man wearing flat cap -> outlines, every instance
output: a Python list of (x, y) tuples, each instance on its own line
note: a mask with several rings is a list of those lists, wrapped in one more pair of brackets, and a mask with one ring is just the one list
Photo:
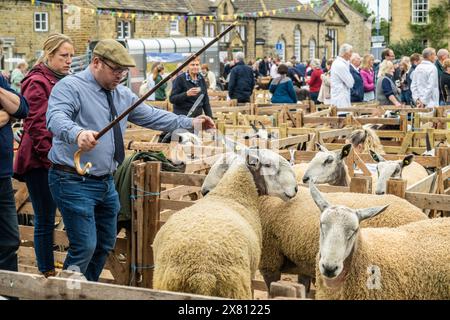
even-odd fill
[[(111, 39), (100, 41), (94, 49), (91, 63), (84, 71), (60, 80), (53, 89), (49, 99), (48, 110), (46, 116), (48, 129), (53, 135), (53, 144), (48, 156), (53, 165), (49, 172), (49, 184), (52, 195), (62, 215), (69, 240), (69, 250), (63, 268), (83, 273), (88, 280), (97, 281), (104, 266), (108, 255), (115, 246), (117, 217), (120, 207), (118, 195), (115, 188), (112, 174), (124, 159), (124, 149), (123, 136), (128, 121), (147, 128), (169, 132), (179, 129), (192, 129), (194, 125), (201, 125), (204, 129), (213, 128), (214, 124), (208, 116), (201, 116), (192, 119), (185, 116), (180, 116), (142, 104), (136, 108), (97, 141), (96, 134), (136, 101), (138, 97), (128, 88), (120, 84), (130, 68), (135, 66), (134, 60), (120, 43)], [(93, 166), (87, 175), (82, 176), (77, 173), (74, 167), (74, 154), (80, 147), (84, 152), (81, 158), (82, 163), (91, 162)]]

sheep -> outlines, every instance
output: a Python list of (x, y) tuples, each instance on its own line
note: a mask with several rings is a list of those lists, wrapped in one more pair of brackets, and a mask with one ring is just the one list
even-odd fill
[(393, 160), (387, 161), (380, 155), (373, 151), (370, 151), (370, 155), (372, 156), (373, 160), (377, 162), (377, 176), (374, 176), (373, 183), (374, 187), (373, 190), (377, 195), (386, 194), (387, 180), (392, 179), (399, 179), (404, 178), (407, 182), (407, 187), (411, 186), (420, 181), (428, 176), (427, 170), (421, 165), (413, 161), (414, 155), (406, 155), (403, 160)]
[[(318, 184), (323, 184), (327, 183), (336, 186), (350, 186), (350, 181), (347, 166), (344, 159), (349, 153), (352, 145), (347, 143), (341, 150), (329, 151), (324, 146), (317, 144), (319, 151), (311, 161), (302, 179), (303, 183), (307, 183), (311, 179)], [(391, 178), (404, 178), (407, 182), (408, 187), (414, 184), (428, 176), (426, 169), (419, 164), (413, 161), (413, 155), (406, 155), (403, 160), (387, 161), (378, 153), (371, 151), (372, 158), (377, 162), (377, 174), (372, 174), (372, 185), (377, 187), (372, 188), (373, 193), (380, 194), (385, 194), (386, 188), (387, 180)]]
[(350, 144), (345, 145), (341, 150), (330, 151), (325, 147), (317, 143), (316, 145), (319, 150), (309, 164), (302, 180), (305, 184), (311, 179), (320, 184), (327, 183), (334, 186), (350, 186), (350, 179), (344, 159), (349, 155), (352, 145)]
[(170, 217), (157, 234), (153, 243), (155, 267), (153, 285), (155, 289), (176, 291), (237, 299), (252, 299), (251, 281), (258, 267), (261, 253), (262, 232), (258, 212), (258, 195), (270, 194), (286, 201), (295, 196), (297, 190), (297, 186), (294, 174), (288, 162), (277, 154), (268, 150), (247, 150), (245, 160), (241, 157), (235, 157), (229, 168), (215, 189), (192, 206), (178, 212)]
[(354, 210), (346, 206), (336, 205), (324, 198), (314, 185), (310, 183), (311, 196), (321, 212), (320, 221), (320, 247), (316, 267), (316, 299), (343, 299), (347, 300), (376, 299), (446, 299), (450, 299), (450, 218), (424, 220), (393, 228), (359, 228), (361, 222), (378, 215), (387, 209), (388, 205)]
[[(308, 287), (310, 278), (315, 278), (315, 260), (319, 247), (319, 222), (320, 212), (315, 206), (307, 188), (300, 187), (295, 198), (286, 203), (272, 197), (261, 197), (259, 205), (259, 211), (263, 233), (263, 250), (259, 269), (265, 280), (267, 287), (271, 287), (269, 283), (280, 280), (281, 273), (289, 273), (298, 274), (301, 281)], [(383, 227), (387, 226), (394, 227), (429, 218), (422, 211), (405, 200), (392, 195), (383, 195), (379, 196), (370, 194), (342, 193), (328, 193), (324, 196), (331, 202), (354, 208), (359, 208), (369, 205), (377, 206), (389, 203), (391, 205), (384, 214), (363, 222), (362, 227)]]
[[(259, 213), (262, 225), (263, 235), (263, 250), (259, 268), (269, 289), (271, 282), (280, 280), (282, 272), (299, 274), (304, 284), (308, 285), (308, 278), (315, 278), (315, 259), (319, 244), (319, 233), (317, 227), (319, 223), (319, 212), (315, 207), (313, 201), (306, 188), (300, 187), (295, 198), (285, 203), (274, 197), (261, 197), (259, 204)], [(326, 195), (333, 201), (358, 209), (363, 204), (375, 204), (392, 203), (385, 215), (366, 221), (362, 225), (375, 227), (396, 226), (428, 218), (425, 214), (405, 200), (391, 195), (378, 196), (365, 194), (335, 193), (330, 193)], [(228, 168), (226, 163), (224, 154), (222, 161), (218, 161), (212, 166), (208, 175), (205, 180), (201, 190), (203, 194), (213, 190)]]

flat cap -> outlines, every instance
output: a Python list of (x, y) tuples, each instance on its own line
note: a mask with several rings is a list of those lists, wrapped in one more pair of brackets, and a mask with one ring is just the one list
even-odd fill
[(125, 67), (135, 67), (136, 65), (134, 59), (130, 55), (127, 50), (122, 44), (117, 41), (113, 39), (105, 39), (98, 42), (94, 49), (93, 53), (106, 59), (118, 65)]

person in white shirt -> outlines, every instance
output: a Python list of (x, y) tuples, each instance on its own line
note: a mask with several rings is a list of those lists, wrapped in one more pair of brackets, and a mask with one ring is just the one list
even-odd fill
[(439, 106), (439, 90), (438, 71), (435, 65), (436, 57), (436, 51), (432, 48), (427, 48), (422, 52), (423, 60), (416, 68), (414, 72), (411, 76), (412, 79), (411, 88), (413, 100), (418, 108), (425, 107), (434, 107)]
[(273, 63), (270, 69), (270, 75), (272, 79), (274, 79), (280, 77), (280, 74), (278, 72), (278, 67), (281, 62), (282, 61), (278, 58), (276, 58), (273, 62)]
[(350, 72), (350, 65), (349, 61), (353, 53), (353, 47), (348, 44), (343, 44), (340, 49), (340, 54), (333, 63), (330, 72), (331, 104), (339, 108), (351, 107), (350, 91), (354, 84), (354, 79)]

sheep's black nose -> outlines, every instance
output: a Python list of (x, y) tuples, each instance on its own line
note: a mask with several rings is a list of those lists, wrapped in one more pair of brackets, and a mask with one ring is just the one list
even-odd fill
[(298, 191), (298, 186), (296, 186), (295, 189), (295, 193), (299, 192)]
[(209, 190), (201, 190), (202, 195), (205, 196), (209, 193)]
[(377, 191), (376, 194), (379, 195), (383, 195), (386, 193), (382, 191)]
[(331, 278), (335, 277), (336, 275), (335, 273), (338, 268), (338, 266), (330, 266), (323, 264), (322, 265), (322, 269), (323, 267), (324, 274), (326, 277)]
[(303, 177), (302, 181), (304, 182), (302, 183), (306, 183), (311, 179), (309, 177)]

